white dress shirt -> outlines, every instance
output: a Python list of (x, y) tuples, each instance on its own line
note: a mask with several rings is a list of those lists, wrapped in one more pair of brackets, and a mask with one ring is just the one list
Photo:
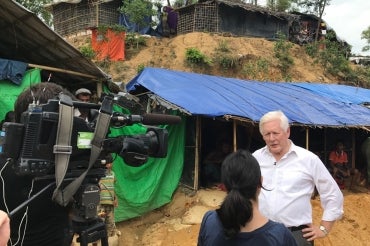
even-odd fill
[(283, 223), (287, 227), (303, 225), (312, 223), (312, 217), (311, 196), (316, 186), (319, 193), (323, 211), (322, 220), (329, 221), (334, 221), (340, 218), (343, 214), (343, 195), (337, 184), (320, 159), (313, 153), (305, 149), (295, 145), (291, 141), (291, 146), (288, 152), (277, 162), (266, 146), (254, 152), (253, 154), (260, 164), (263, 180), (262, 186), (266, 189), (262, 189), (259, 198), (259, 208), (262, 213), (271, 220)]

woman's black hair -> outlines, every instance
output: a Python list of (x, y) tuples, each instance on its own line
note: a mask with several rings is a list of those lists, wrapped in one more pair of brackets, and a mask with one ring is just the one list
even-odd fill
[(256, 201), (258, 193), (257, 194), (258, 189), (262, 187), (261, 182), (261, 173), (259, 163), (250, 152), (245, 150), (237, 150), (237, 151), (228, 155), (222, 163), (222, 169), (221, 179), (228, 193), (223, 202), (220, 208), (216, 210), (224, 229), (225, 235), (229, 238), (235, 237), (240, 231), (240, 227), (246, 225), (253, 217), (253, 211), (252, 200)]
[(29, 105), (33, 102), (43, 104), (47, 103), (49, 99), (58, 98), (59, 93), (63, 93), (69, 96), (73, 99), (75, 99), (74, 95), (64, 88), (57, 84), (49, 82), (43, 82), (32, 85), (20, 94), (17, 99), (14, 106), (15, 122), (20, 122), (21, 114), (27, 110)]
[(5, 117), (0, 123), (0, 130), (2, 130), (2, 127), (5, 122), (13, 122), (15, 121), (14, 117), (15, 117), (14, 111), (8, 111), (5, 116)]

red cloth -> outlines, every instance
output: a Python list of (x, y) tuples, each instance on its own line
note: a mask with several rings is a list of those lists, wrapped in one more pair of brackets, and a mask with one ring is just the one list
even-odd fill
[(108, 59), (112, 61), (120, 61), (124, 60), (125, 56), (125, 32), (118, 33), (108, 29), (105, 35), (99, 33), (97, 29), (92, 29), (92, 49), (95, 51), (97, 59), (100, 60)]
[(348, 162), (348, 157), (346, 152), (344, 151), (340, 152), (334, 151), (332, 151), (329, 156), (329, 160), (333, 163), (336, 164), (338, 163), (346, 165)]

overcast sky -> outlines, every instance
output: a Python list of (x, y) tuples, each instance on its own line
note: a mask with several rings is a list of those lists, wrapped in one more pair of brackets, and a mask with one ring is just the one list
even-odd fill
[(327, 23), (331, 27), (335, 30), (338, 36), (343, 39), (352, 46), (352, 53), (366, 55), (370, 55), (370, 52), (361, 52), (361, 49), (366, 45), (366, 41), (363, 39), (361, 39), (361, 33), (370, 26), (370, 0), (331, 0), (330, 5), (326, 7), (323, 18)]
[[(370, 24), (370, 0), (331, 0), (330, 5), (325, 8), (323, 19), (329, 26), (333, 28), (339, 37), (344, 40), (352, 46), (352, 53), (366, 55), (370, 55), (370, 51), (365, 53), (366, 52), (361, 52), (362, 48), (366, 45), (366, 41), (363, 39), (361, 39), (361, 34)], [(259, 0), (258, 3), (264, 5), (266, 1), (264, 0)]]

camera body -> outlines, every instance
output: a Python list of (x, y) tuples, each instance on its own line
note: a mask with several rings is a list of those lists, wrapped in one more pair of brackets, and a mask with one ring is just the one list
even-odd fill
[[(153, 125), (176, 124), (181, 121), (181, 117), (154, 114), (132, 115), (123, 114), (119, 112), (113, 112), (114, 105), (124, 108), (123, 104), (128, 100), (119, 95), (112, 94), (104, 95), (101, 99), (101, 104), (87, 103), (72, 100), (68, 95), (60, 94), (57, 99), (51, 99), (45, 104), (30, 103), (27, 111), (23, 112), (19, 123), (9, 122), (4, 123), (0, 133), (0, 155), (7, 159), (17, 176), (27, 176), (37, 180), (50, 180), (49, 184), (26, 201), (10, 212), (10, 217), (17, 213), (39, 195), (55, 185), (52, 200), (60, 205), (65, 206), (71, 204), (71, 216), (72, 226), (75, 232), (88, 231), (93, 231), (92, 235), (106, 235), (104, 224), (97, 215), (97, 209), (100, 199), (100, 189), (99, 180), (107, 174), (105, 164), (113, 162), (112, 154), (116, 154), (121, 157), (127, 165), (137, 167), (146, 163), (149, 157), (163, 158), (167, 156), (168, 134), (167, 130)], [(109, 127), (120, 128), (140, 122), (146, 126), (147, 130), (145, 134), (110, 137)], [(82, 118), (73, 116), (74, 108), (91, 110), (94, 117), (88, 121)], [(83, 239), (91, 242), (96, 241), (95, 238)], [(59, 138), (63, 138), (62, 143)]]
[[(54, 174), (55, 170), (55, 155), (53, 151), (56, 141), (58, 128), (60, 100), (54, 99), (50, 99), (47, 104), (39, 105), (30, 104), (28, 110), (23, 113), (21, 119), (21, 123), (5, 122), (0, 135), (0, 155), (12, 160), (15, 173), (21, 176), (28, 176), (41, 177)], [(126, 164), (133, 166), (141, 166), (146, 162), (148, 157), (165, 157), (167, 153), (168, 134), (166, 129), (150, 126), (145, 134), (130, 136), (120, 136), (112, 138), (106, 136), (101, 145), (102, 149), (100, 156), (93, 165), (91, 169), (98, 168), (104, 168), (104, 164), (111, 161), (111, 154), (115, 153), (122, 157)], [(91, 143), (93, 138), (96, 125), (96, 118), (91, 122), (87, 122), (83, 119), (78, 117), (73, 117), (73, 124), (70, 142), (71, 147), (68, 168), (68, 173), (73, 176), (76, 176), (86, 169), (90, 161)], [(140, 122), (143, 117), (132, 115), (121, 115), (121, 117), (111, 117), (110, 123), (116, 127), (119, 125), (122, 127)], [(72, 102), (80, 108), (98, 109), (100, 113), (102, 105), (89, 103)], [(109, 101), (104, 105), (111, 105), (108, 107), (113, 107), (116, 97), (111, 95), (105, 95), (102, 102)], [(120, 114), (115, 112), (112, 115)]]
[[(59, 106), (59, 100), (50, 100), (47, 104), (30, 106), (28, 111), (23, 113), (21, 119), (21, 123), (6, 122), (3, 126), (4, 137), (2, 143), (4, 156), (13, 160), (13, 167), (16, 174), (19, 175), (41, 176), (54, 173), (55, 160), (53, 150), (55, 144), (58, 127), (59, 114), (58, 110)], [(71, 138), (71, 144), (72, 148), (70, 160), (72, 166), (73, 161), (78, 161), (79, 163), (88, 162), (89, 158), (89, 149), (83, 149), (78, 147), (78, 140), (80, 133), (85, 132), (93, 133), (94, 131), (82, 118), (74, 117), (73, 122), (73, 126)]]

